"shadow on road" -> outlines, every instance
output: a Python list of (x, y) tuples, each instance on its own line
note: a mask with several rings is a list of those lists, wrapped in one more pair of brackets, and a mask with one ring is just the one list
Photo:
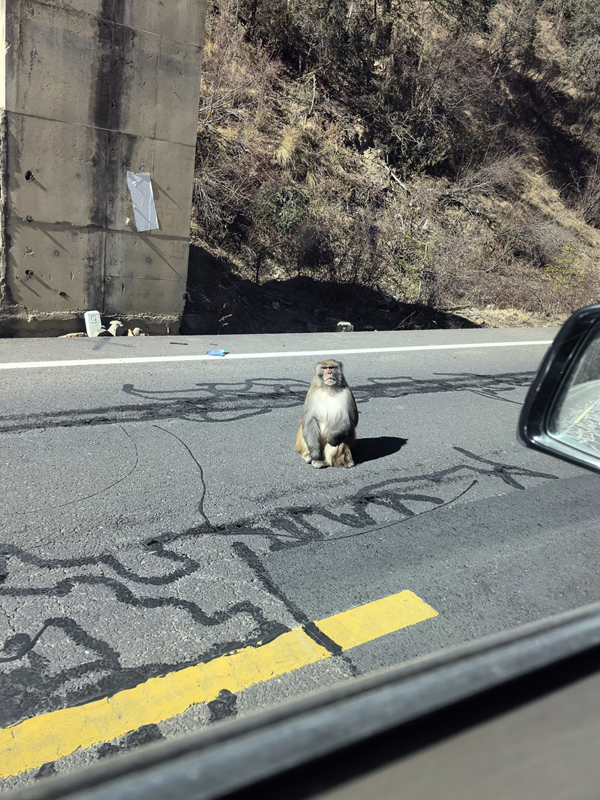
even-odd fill
[(381, 458), (397, 453), (409, 440), (397, 437), (383, 436), (382, 437), (362, 438), (357, 440), (352, 450), (356, 463), (362, 463)]

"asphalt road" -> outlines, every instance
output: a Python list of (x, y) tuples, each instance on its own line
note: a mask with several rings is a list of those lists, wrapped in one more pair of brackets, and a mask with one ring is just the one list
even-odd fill
[[(4, 789), (230, 716), (255, 710), (311, 690), (600, 599), (596, 542), (600, 512), (596, 475), (518, 445), (515, 433), (520, 404), (555, 329), (530, 329), (275, 336), (0, 340), (0, 519), (0, 728), (8, 732), (14, 768), (5, 770)], [(313, 470), (293, 450), (300, 411), (315, 360), (328, 357), (342, 359), (360, 411), (355, 469)], [(12, 735), (51, 721), (53, 732), (73, 727), (63, 710), (81, 709), (83, 731), (93, 711), (154, 683), (199, 665), (211, 665), (220, 691), (169, 713), (170, 688), (164, 690), (167, 711), (142, 725), (137, 723), (68, 745), (53, 744), (52, 758), (26, 734), (17, 748)], [(232, 654), (279, 652), (290, 636), (307, 636), (319, 653), (301, 665), (263, 667), (252, 678), (233, 677)], [(385, 615), (376, 602), (408, 592), (428, 611), (416, 621), (381, 623)], [(366, 608), (367, 628), (353, 616), (347, 638), (337, 622), (358, 607)], [(227, 357), (203, 357), (214, 346), (228, 349)]]

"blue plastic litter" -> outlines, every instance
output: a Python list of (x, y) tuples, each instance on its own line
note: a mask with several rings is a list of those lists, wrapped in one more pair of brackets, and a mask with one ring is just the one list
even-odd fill
[(211, 350), (207, 351), (206, 355), (217, 356), (225, 356), (227, 352), (225, 349), (219, 349), (215, 350)]

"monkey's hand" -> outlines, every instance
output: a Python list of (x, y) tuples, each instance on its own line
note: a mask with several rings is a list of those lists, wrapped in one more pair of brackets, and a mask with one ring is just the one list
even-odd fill
[(328, 437), (328, 444), (333, 447), (336, 447), (345, 440), (349, 432), (347, 429), (343, 429), (339, 430), (335, 430), (331, 431)]
[(312, 460), (311, 462), (311, 466), (318, 469), (326, 466), (326, 462), (322, 460)]

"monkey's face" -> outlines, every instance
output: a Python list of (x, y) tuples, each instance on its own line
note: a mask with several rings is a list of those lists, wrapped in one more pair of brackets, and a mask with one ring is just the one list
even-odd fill
[(329, 359), (320, 362), (314, 365), (315, 377), (318, 383), (328, 386), (335, 386), (344, 387), (344, 382), (342, 367), (342, 363), (333, 359)]
[(338, 370), (337, 366), (329, 365), (321, 367), (321, 372), (322, 378), (325, 384), (329, 386), (334, 385), (338, 383)]

